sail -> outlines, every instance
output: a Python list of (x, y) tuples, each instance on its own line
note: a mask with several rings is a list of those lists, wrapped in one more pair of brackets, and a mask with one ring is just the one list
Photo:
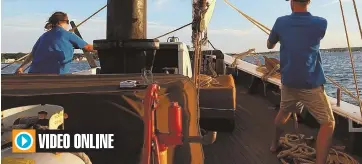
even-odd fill
[(205, 31), (206, 30), (209, 23), (213, 14), (214, 8), (215, 8), (216, 0), (207, 0), (208, 8), (206, 12), (202, 15), (202, 17), (200, 25), (200, 29), (201, 31)]

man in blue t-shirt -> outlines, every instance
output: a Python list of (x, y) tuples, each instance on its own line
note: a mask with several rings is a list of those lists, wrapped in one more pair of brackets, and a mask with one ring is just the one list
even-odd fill
[(278, 147), (278, 141), (282, 131), (279, 126), (286, 123), (292, 112), (297, 109), (296, 106), (300, 102), (306, 106), (309, 111), (320, 124), (320, 128), (317, 139), (316, 152), (316, 164), (325, 164), (326, 160), (332, 140), (335, 122), (331, 106), (323, 86), (326, 82), (322, 64), (321, 56), (319, 48), (321, 39), (324, 37), (327, 27), (327, 21), (323, 18), (311, 15), (307, 10), (311, 0), (291, 0), (291, 8), (293, 13), (290, 15), (279, 17), (276, 21), (270, 34), (267, 44), (268, 49), (273, 49), (278, 41), (280, 44), (280, 53), (281, 89), (281, 99), (280, 110), (275, 119), (276, 131), (271, 147), (271, 151), (276, 151)]
[(65, 30), (69, 28), (69, 20), (67, 14), (60, 12), (55, 12), (49, 19), (47, 25), (44, 27), (49, 30), (41, 36), (37, 41), (33, 47), (32, 51), (29, 56), (18, 69), (15, 73), (22, 73), (25, 65), (31, 61), (32, 63), (29, 70), (29, 73), (48, 74), (64, 74), (68, 73), (70, 68), (70, 64), (72, 61), (74, 53), (74, 47), (80, 48), (89, 51), (94, 51), (93, 46), (87, 43), (82, 39), (73, 33)]

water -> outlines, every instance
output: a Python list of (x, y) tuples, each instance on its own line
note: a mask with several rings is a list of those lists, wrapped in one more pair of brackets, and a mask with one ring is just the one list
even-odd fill
[[(332, 53), (322, 53), (322, 59), (324, 64), (324, 68), (326, 75), (330, 77), (356, 95), (356, 93), (351, 66), (350, 60), (348, 52), (336, 52)], [(355, 66), (360, 93), (362, 90), (362, 52), (353, 53)], [(73, 72), (89, 69), (90, 68), (87, 62), (83, 61), (72, 61), (70, 71)], [(325, 87), (328, 95), (332, 97), (336, 97), (336, 93), (337, 89), (333, 84), (328, 81)], [(19, 64), (14, 64), (4, 69), (1, 73), (4, 74), (10, 74), (14, 73)], [(347, 102), (357, 105), (357, 102), (352, 98), (346, 94), (342, 93), (342, 99)], [(255, 63), (254, 57), (246, 57), (244, 60), (251, 63)], [(270, 57), (274, 57), (278, 58), (278, 54), (274, 55), (270, 55)], [(258, 58), (262, 61), (262, 57)], [(3, 68), (6, 64), (2, 64)], [(99, 65), (99, 61), (97, 64)]]
[[(322, 57), (323, 67), (326, 75), (332, 78), (332, 79), (346, 88), (355, 95), (357, 95), (356, 92), (351, 64), (349, 54), (348, 52), (335, 52), (331, 53), (322, 53)], [(362, 52), (354, 52), (353, 55), (354, 59), (355, 71), (356, 71), (358, 87), (360, 93), (362, 90)], [(336, 97), (337, 87), (333, 85), (330, 81), (327, 80), (327, 84), (325, 86), (326, 91), (328, 95), (332, 97)], [(358, 105), (357, 101), (346, 94), (342, 92), (342, 99), (347, 102)], [(251, 63), (256, 63), (254, 57), (246, 57), (244, 60)], [(279, 54), (271, 55), (269, 57), (279, 58)], [(263, 61), (263, 57), (258, 57), (259, 61)]]

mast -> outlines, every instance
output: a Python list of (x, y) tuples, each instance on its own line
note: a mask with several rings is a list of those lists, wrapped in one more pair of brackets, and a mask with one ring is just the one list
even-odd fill
[(158, 40), (150, 39), (146, 39), (147, 35), (147, 0), (108, 0), (107, 17), (107, 26), (106, 39), (94, 41), (94, 47), (98, 52), (101, 68), (101, 74), (126, 73), (140, 73), (145, 70), (147, 61), (148, 61), (147, 54), (152, 54), (159, 46)]
[(192, 41), (194, 49), (194, 61), (193, 80), (197, 88), (199, 85), (199, 79), (198, 79), (200, 72), (200, 68), (202, 57), (202, 49), (201, 51), (202, 43), (202, 38), (204, 33), (203, 32), (201, 28), (202, 14), (206, 11), (207, 7), (207, 5), (206, 0), (193, 0), (193, 15), (192, 34)]
[(147, 6), (147, 0), (108, 0), (107, 21), (107, 39), (119, 39), (123, 40), (128, 39), (146, 39), (147, 33), (147, 14), (146, 10)]

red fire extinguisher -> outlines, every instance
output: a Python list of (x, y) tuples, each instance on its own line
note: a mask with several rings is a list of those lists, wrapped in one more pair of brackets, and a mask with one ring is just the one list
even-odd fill
[(162, 133), (157, 136), (159, 136), (160, 144), (160, 151), (162, 151), (166, 150), (168, 146), (179, 145), (183, 144), (182, 143), (182, 136), (183, 138), (182, 131), (182, 109), (177, 102), (171, 102), (168, 113), (168, 123), (169, 133)]

